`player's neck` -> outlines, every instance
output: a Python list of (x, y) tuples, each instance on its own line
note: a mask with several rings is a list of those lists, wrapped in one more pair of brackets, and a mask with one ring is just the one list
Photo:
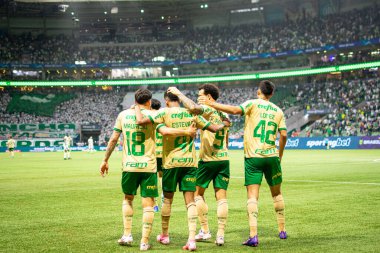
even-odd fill
[(265, 97), (267, 96), (262, 95), (258, 95), (258, 98), (269, 102), (269, 98)]
[(169, 102), (168, 106), (169, 108), (176, 107), (180, 107), (180, 104), (177, 102)]
[(148, 106), (139, 104), (139, 106), (141, 109), (150, 110), (150, 108)]

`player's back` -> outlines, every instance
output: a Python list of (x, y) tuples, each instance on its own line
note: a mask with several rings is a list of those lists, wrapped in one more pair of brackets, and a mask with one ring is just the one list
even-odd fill
[[(196, 153), (194, 143), (194, 138), (187, 136), (163, 136), (163, 167), (166, 169), (177, 167), (196, 167), (197, 162), (196, 159)], [(198, 128), (203, 128), (207, 124), (203, 118), (193, 114), (188, 111), (187, 109), (178, 107), (172, 107), (170, 108), (164, 108), (158, 111), (158, 113), (155, 118), (155, 122), (164, 124), (168, 127), (180, 129), (185, 129), (189, 128), (195, 122)], [(158, 129), (163, 125), (158, 125), (157, 128)]]
[[(156, 172), (155, 142), (155, 129), (152, 124), (142, 125), (138, 125), (136, 122), (135, 110), (129, 109), (120, 113), (117, 119), (114, 130), (117, 131), (122, 132), (124, 136), (123, 147), (123, 170), (131, 172)], [(150, 111), (142, 109), (142, 114), (147, 117), (151, 118)]]
[(245, 115), (244, 144), (245, 157), (269, 157), (278, 156), (278, 151), (275, 144), (278, 130), (286, 130), (284, 114), (280, 108), (271, 102), (263, 99), (256, 99), (247, 101), (241, 105), (242, 110)]

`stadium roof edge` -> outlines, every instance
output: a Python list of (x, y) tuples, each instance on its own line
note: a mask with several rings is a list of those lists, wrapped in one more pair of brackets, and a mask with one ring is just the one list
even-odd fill
[(118, 86), (137, 85), (165, 85), (188, 84), (194, 83), (217, 82), (239, 81), (264, 79), (281, 78), (301, 76), (322, 74), (334, 72), (342, 72), (363, 69), (378, 67), (380, 66), (380, 61), (375, 61), (373, 62), (368, 62), (333, 66), (318, 68), (304, 68), (285, 71), (269, 72), (258, 72), (242, 74), (226, 75), (193, 76), (189, 77), (161, 78), (141, 79), (115, 80), (69, 81), (0, 81), (0, 86), (109, 86), (114, 85)]

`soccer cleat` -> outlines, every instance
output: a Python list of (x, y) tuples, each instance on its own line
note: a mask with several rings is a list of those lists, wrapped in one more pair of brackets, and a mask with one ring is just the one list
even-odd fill
[(159, 212), (159, 208), (156, 204), (154, 207), (154, 212), (157, 212), (155, 213)]
[(224, 237), (222, 236), (218, 236), (216, 239), (215, 244), (218, 246), (223, 246), (224, 244)]
[(248, 240), (247, 239), (244, 243), (243, 241), (243, 245), (254, 247), (257, 247), (259, 242), (258, 240), (258, 236), (257, 235), (253, 237), (249, 237)]
[(140, 243), (140, 251), (146, 251), (150, 249), (151, 247), (151, 245), (147, 243)]
[(182, 249), (184, 250), (195, 251), (196, 249), (196, 242), (194, 241), (190, 241), (190, 239)]
[(195, 240), (198, 241), (202, 241), (209, 240), (211, 237), (211, 235), (210, 231), (206, 233), (204, 233), (201, 229), (197, 235), (195, 235)]
[(157, 236), (157, 242), (162, 243), (160, 244), (166, 245), (170, 243), (169, 235), (165, 235), (161, 234)]
[(287, 235), (286, 231), (281, 231), (279, 234), (279, 238), (282, 239), (287, 239)]
[(124, 246), (130, 246), (132, 243), (133, 242), (133, 238), (131, 234), (127, 236), (125, 235), (124, 235), (118, 240), (118, 244)]

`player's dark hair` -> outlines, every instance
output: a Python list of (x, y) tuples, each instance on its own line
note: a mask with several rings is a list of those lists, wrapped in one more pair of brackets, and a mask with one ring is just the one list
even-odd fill
[(275, 89), (275, 85), (270, 81), (266, 80), (264, 80), (259, 83), (259, 88), (261, 91), (265, 96), (269, 96), (272, 95)]
[(157, 110), (159, 110), (161, 108), (161, 104), (159, 100), (153, 98), (151, 101), (151, 105), (152, 109)]
[(152, 96), (152, 92), (145, 88), (139, 88), (135, 93), (135, 101), (139, 104), (144, 104), (150, 100), (151, 100)]
[(199, 87), (199, 90), (204, 90), (204, 94), (207, 95), (209, 95), (210, 94), (213, 99), (216, 100), (219, 98), (219, 89), (216, 85), (212, 84), (204, 84)]
[(172, 102), (178, 102), (180, 101), (178, 96), (171, 93), (168, 93), (168, 91), (165, 91), (164, 96), (165, 99), (167, 99)]

